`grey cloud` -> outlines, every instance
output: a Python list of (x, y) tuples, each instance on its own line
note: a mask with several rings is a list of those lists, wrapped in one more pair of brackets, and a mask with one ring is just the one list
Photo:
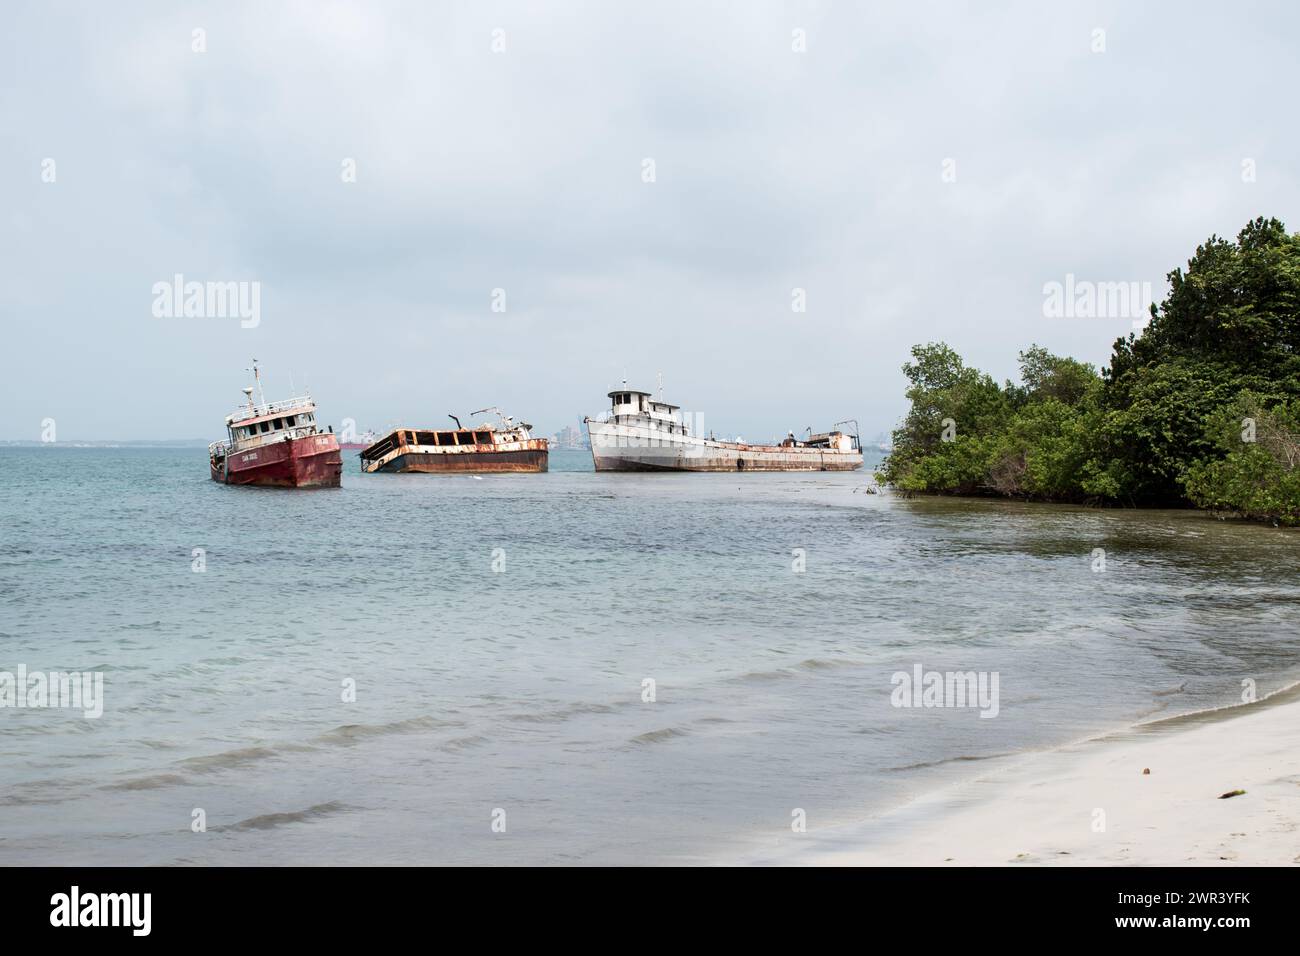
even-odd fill
[[(604, 392), (623, 375), (646, 385), (662, 370), (668, 395), (728, 432), (760, 436), (856, 414), (869, 433), (889, 428), (904, 409), (900, 366), (911, 343), (941, 338), (1000, 378), (1013, 374), (1015, 353), (1034, 341), (1100, 364), (1127, 321), (1044, 319), (1041, 286), (1068, 273), (1099, 280), (1161, 281), (1210, 232), (1233, 233), (1255, 214), (1279, 215), (1298, 228), (1295, 126), (1285, 121), (1293, 77), (1288, 42), (1300, 16), (1280, 2), (1246, 13), (1206, 3), (1147, 10), (1118, 4), (869, 6), (795, 3), (358, 4), (60, 5), (11, 9), (0, 43), (0, 201), (5, 398), (0, 437), (33, 438), (48, 415), (66, 438), (214, 437), (253, 354), (264, 362), (274, 392), (309, 380), (327, 417), (377, 425), (496, 402), (550, 430), (604, 406)], [(255, 331), (220, 320), (161, 321), (150, 317), (150, 285), (179, 272), (196, 279), (261, 280), (264, 319)], [(143, 420), (122, 413), (145, 391), (163, 398)], [(40, 182), (41, 158), (57, 159), (58, 183)], [(808, 313), (790, 312), (794, 286), (808, 289)], [(1241, 158), (1258, 160), (1258, 182), (1241, 183)], [(357, 159), (358, 183), (340, 183), (343, 158)], [(489, 294), (505, 287), (510, 311), (491, 313)], [(790, 52), (793, 28), (808, 30), (808, 53)], [(207, 29), (207, 53), (190, 52), (192, 28)], [(1094, 27), (1107, 29), (1107, 52), (1089, 52)], [(655, 158), (658, 182), (640, 182), (642, 158)], [(940, 162), (956, 159), (957, 183), (941, 183)], [(507, 52), (490, 52), (495, 27), (506, 30)]]

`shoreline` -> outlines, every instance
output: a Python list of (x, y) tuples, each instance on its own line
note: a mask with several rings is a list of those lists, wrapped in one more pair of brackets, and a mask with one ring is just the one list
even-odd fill
[[(783, 836), (776, 844), (730, 862), (763, 865), (938, 866), (1164, 866), (1300, 864), (1300, 682), (1250, 703), (1162, 718), (1051, 750), (1020, 754), (963, 781), (946, 786), (860, 822)], [(1223, 800), (1222, 795), (1237, 789), (1246, 793)]]
[(893, 490), (892, 486), (876, 481), (877, 494), (891, 496), (901, 501), (920, 502), (952, 501), (957, 502), (1000, 503), (1021, 506), (1080, 509), (1102, 513), (1112, 512), (1161, 513), (1183, 513), (1200, 518), (1245, 526), (1254, 526), (1287, 532), (1300, 531), (1300, 524), (1283, 520), (1280, 516), (1250, 514), (1232, 510), (1220, 510), (1198, 507), (1190, 503), (1174, 504), (1129, 505), (1107, 500), (1091, 500), (1079, 501), (999, 495), (966, 494), (926, 491), (903, 493)]

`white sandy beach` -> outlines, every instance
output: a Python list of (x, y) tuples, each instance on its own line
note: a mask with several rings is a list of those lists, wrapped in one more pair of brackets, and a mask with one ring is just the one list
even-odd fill
[[(780, 845), (742, 862), (817, 865), (1280, 865), (1300, 863), (1300, 694), (1294, 688), (1258, 703), (1163, 721), (1063, 748), (1004, 761), (969, 780), (925, 796), (905, 806), (850, 826), (825, 828), (783, 838)], [(1220, 794), (1241, 789), (1246, 794), (1219, 800)]]

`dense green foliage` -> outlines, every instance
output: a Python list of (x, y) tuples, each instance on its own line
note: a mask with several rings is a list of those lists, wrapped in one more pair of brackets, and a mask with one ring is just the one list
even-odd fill
[[(1281, 404), (1270, 410), (1263, 407), (1255, 394), (1243, 393), (1236, 401), (1213, 416), (1208, 432), (1217, 436), (1225, 457), (1196, 462), (1188, 470), (1185, 481), (1188, 497), (1199, 506), (1214, 510), (1227, 511), (1258, 519), (1271, 519), (1290, 525), (1300, 524), (1300, 401)], [(1243, 422), (1251, 423), (1251, 428), (1243, 427)]]
[(1169, 273), (1170, 292), (1143, 333), (1115, 341), (1109, 367), (1099, 374), (1092, 367), (1035, 346), (1020, 354), (1020, 384), (998, 385), (990, 376), (965, 366), (957, 353), (942, 343), (915, 346), (903, 370), (909, 381), (910, 412), (893, 437), (894, 450), (882, 467), (881, 478), (903, 492), (1006, 495), (1038, 499), (1156, 505), (1185, 504), (1296, 524), (1300, 519), (1300, 235), (1288, 235), (1279, 221), (1258, 219), (1246, 225), (1234, 243), (1212, 236), (1186, 265)]

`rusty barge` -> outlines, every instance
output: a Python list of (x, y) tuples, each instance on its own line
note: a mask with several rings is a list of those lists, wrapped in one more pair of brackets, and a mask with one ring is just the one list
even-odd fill
[(856, 423), (847, 420), (836, 425), (854, 425), (853, 432), (834, 430), (797, 439), (791, 432), (780, 444), (748, 444), (740, 440), (726, 441), (692, 434), (678, 407), (653, 398), (651, 393), (624, 388), (609, 393), (610, 411), (598, 419), (586, 418), (595, 471), (687, 471), (710, 472), (783, 471), (852, 471), (862, 467), (863, 457)]
[(252, 369), (260, 403), (253, 402), (254, 386), (244, 387), (246, 404), (226, 418), (227, 439), (209, 445), (210, 478), (228, 484), (303, 488), (310, 487), (339, 487), (341, 479), (342, 463), (338, 442), (332, 431), (322, 432), (315, 421), (316, 406), (309, 394), (279, 402), (266, 402), (261, 389), (260, 374), (255, 360)]
[(457, 424), (455, 429), (436, 429), (400, 427), (393, 429), (360, 453), (362, 471), (366, 473), (386, 472), (451, 473), (540, 473), (548, 470), (548, 444), (546, 440), (532, 438), (530, 424), (516, 422), (497, 408), (489, 408), (470, 413), (475, 416), (492, 413), (497, 414), (498, 422), (478, 424), (466, 429), (455, 415), (448, 416)]

